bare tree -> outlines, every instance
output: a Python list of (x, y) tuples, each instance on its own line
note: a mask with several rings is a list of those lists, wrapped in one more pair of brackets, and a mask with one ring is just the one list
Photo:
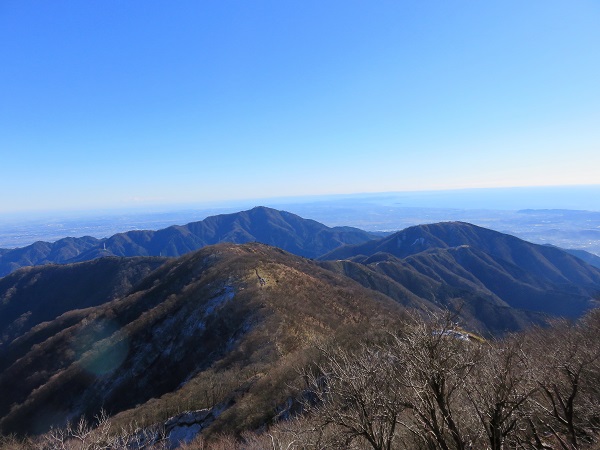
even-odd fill
[(401, 386), (397, 383), (393, 374), (401, 369), (396, 358), (389, 351), (379, 348), (362, 346), (357, 352), (351, 352), (340, 349), (321, 349), (325, 361), (317, 369), (307, 374), (308, 384), (314, 396), (312, 403), (317, 403), (320, 407), (315, 412), (322, 429), (333, 426), (337, 431), (329, 434), (330, 444), (340, 448), (348, 448), (357, 439), (364, 439), (374, 450), (391, 450), (393, 446), (400, 415), (408, 406)]
[(25, 438), (19, 438), (15, 435), (3, 436), (5, 435), (0, 435), (0, 449), (5, 450), (27, 450), (32, 449), (32, 444), (30, 440)]
[(113, 449), (117, 447), (118, 443), (118, 438), (111, 431), (111, 425), (105, 411), (101, 411), (95, 418), (95, 423), (90, 423), (83, 417), (74, 425), (69, 424), (63, 428), (54, 428), (42, 436), (37, 446), (41, 450), (51, 449), (62, 450), (96, 450)]
[(166, 443), (160, 434), (149, 428), (142, 429), (133, 424), (119, 430), (113, 430), (109, 417), (105, 411), (101, 410), (91, 423), (83, 417), (74, 425), (69, 424), (62, 428), (53, 428), (34, 442), (29, 442), (29, 447), (38, 450), (114, 450), (134, 448), (142, 448), (156, 450), (163, 450), (167, 448)]
[(474, 367), (478, 357), (478, 345), (471, 343), (468, 335), (457, 329), (452, 317), (449, 313), (429, 321), (417, 319), (416, 324), (403, 335), (396, 336), (393, 347), (394, 355), (403, 362), (405, 369), (396, 376), (397, 382), (403, 386), (408, 394), (408, 401), (415, 420), (414, 426), (407, 426), (423, 439), (428, 448), (452, 449), (463, 450), (472, 447), (478, 438), (473, 432), (472, 415), (465, 411), (466, 404), (464, 400), (466, 379)]
[(597, 329), (585, 324), (573, 324), (566, 321), (561, 321), (553, 324), (551, 328), (531, 332), (527, 335), (530, 354), (534, 359), (539, 371), (537, 380), (540, 395), (535, 397), (535, 415), (540, 428), (551, 433), (564, 450), (582, 449), (582, 444), (587, 444), (593, 441), (592, 433), (598, 430), (598, 390), (600, 354), (600, 343)]
[(507, 440), (512, 441), (513, 447), (517, 439), (515, 435), (526, 423), (524, 409), (527, 401), (537, 388), (536, 384), (532, 379), (532, 373), (528, 358), (523, 349), (519, 337), (513, 336), (502, 340), (481, 344), (481, 357), (467, 378), (466, 393), (473, 410), (477, 416), (488, 440), (489, 448), (493, 450), (504, 450)]

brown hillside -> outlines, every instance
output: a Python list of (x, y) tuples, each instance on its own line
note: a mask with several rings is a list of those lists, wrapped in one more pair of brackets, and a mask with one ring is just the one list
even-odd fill
[(211, 427), (216, 430), (237, 430), (259, 425), (277, 413), (277, 406), (284, 403), (289, 391), (288, 382), (296, 376), (295, 367), (302, 362), (313, 344), (335, 335), (342, 340), (376, 329), (402, 316), (400, 306), (388, 298), (367, 289), (308, 260), (296, 257), (276, 248), (258, 244), (237, 245), (224, 244), (210, 247), (169, 262), (151, 274), (129, 295), (89, 309), (64, 315), (53, 321), (42, 324), (12, 343), (15, 348), (24, 340), (37, 341), (36, 335), (54, 332), (49, 338), (22, 352), (11, 366), (0, 375), (0, 391), (6, 392), (0, 403), (1, 427), (3, 432), (41, 432), (82, 414), (94, 415), (103, 407), (112, 415), (123, 412), (122, 416), (146, 423), (157, 422), (174, 413), (173, 408), (197, 409), (222, 404), (226, 408)]

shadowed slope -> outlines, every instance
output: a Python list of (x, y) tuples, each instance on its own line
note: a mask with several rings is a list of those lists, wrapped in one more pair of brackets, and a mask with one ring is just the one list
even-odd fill
[(55, 265), (39, 267), (24, 268), (0, 279), (0, 371), (2, 367), (2, 353), (4, 345), (42, 322), (51, 320), (71, 310), (96, 306), (124, 295), (134, 286), (164, 262), (167, 258), (117, 258), (113, 257), (72, 265)]

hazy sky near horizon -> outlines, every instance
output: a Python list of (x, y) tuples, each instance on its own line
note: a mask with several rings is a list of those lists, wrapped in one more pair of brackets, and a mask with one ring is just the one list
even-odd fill
[(0, 4), (0, 212), (59, 209), (84, 209), (301, 195), (538, 185), (600, 184), (600, 3), (595, 0), (492, 0), (476, 2), (459, 0), (329, 1), (132, 0), (74, 1), (3, 0)]

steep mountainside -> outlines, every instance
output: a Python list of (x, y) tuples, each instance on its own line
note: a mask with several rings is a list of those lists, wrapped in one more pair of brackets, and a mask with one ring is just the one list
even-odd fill
[(151, 272), (164, 263), (168, 259), (152, 257), (122, 258), (111, 257), (88, 262), (70, 265), (52, 265), (37, 267), (24, 268), (0, 279), (0, 371), (2, 367), (2, 352), (6, 343), (25, 333), (42, 322), (48, 321), (74, 309), (81, 309), (99, 305), (124, 295)]
[(269, 421), (289, 396), (289, 383), (297, 377), (296, 367), (306, 359), (309, 346), (336, 336), (341, 342), (402, 319), (402, 307), (391, 299), (364, 288), (360, 284), (322, 268), (315, 262), (294, 256), (276, 248), (255, 243), (243, 245), (222, 244), (209, 247), (167, 262), (150, 274), (126, 295), (98, 306), (68, 312), (51, 321), (42, 323), (9, 343), (5, 358), (6, 369), (0, 373), (0, 429), (5, 432), (39, 432), (83, 414), (94, 415), (103, 406), (109, 413), (153, 424), (173, 414), (172, 404), (181, 410), (219, 405), (212, 430), (252, 428)]
[(55, 263), (62, 264), (90, 260), (104, 256), (179, 256), (202, 247), (222, 242), (240, 243), (259, 242), (275, 246), (300, 256), (316, 258), (344, 244), (358, 244), (378, 237), (359, 229), (348, 227), (328, 227), (318, 222), (300, 217), (290, 213), (263, 207), (257, 207), (250, 210), (237, 213), (214, 216), (182, 226), (173, 226), (157, 231), (132, 231), (118, 234), (106, 239), (97, 239), (90, 237), (62, 239), (54, 243), (38, 242), (26, 247), (10, 250), (3, 249), (0, 253), (0, 277), (5, 275), (21, 267)]
[(489, 291), (474, 284), (465, 283), (465, 285), (449, 283), (436, 276), (424, 274), (404, 262), (390, 260), (383, 262), (367, 264), (344, 260), (323, 262), (322, 266), (356, 280), (364, 286), (386, 295), (405, 306), (427, 312), (437, 312), (448, 309), (456, 312), (462, 326), (485, 336), (498, 336), (510, 331), (522, 330), (534, 324), (543, 324), (549, 319), (548, 315), (534, 310), (523, 310), (512, 307)]
[[(494, 321), (494, 316), (499, 317), (498, 308), (512, 308), (531, 313), (543, 313), (557, 316), (578, 317), (586, 310), (597, 305), (600, 297), (600, 270), (557, 248), (528, 243), (515, 237), (465, 223), (449, 222), (412, 227), (383, 239), (354, 246), (341, 247), (322, 258), (332, 260), (349, 259), (397, 282), (415, 294), (437, 304), (447, 304), (450, 298), (476, 296), (485, 313), (476, 315), (489, 329), (498, 331), (505, 321)], [(475, 305), (472, 299), (467, 307), (471, 308)]]

